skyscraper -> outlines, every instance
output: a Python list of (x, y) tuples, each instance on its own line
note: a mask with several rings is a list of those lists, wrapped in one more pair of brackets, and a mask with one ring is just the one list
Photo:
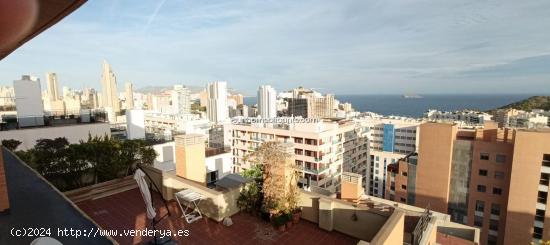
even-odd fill
[(126, 109), (133, 109), (134, 107), (133, 89), (133, 84), (130, 82), (126, 82), (125, 87), (125, 101)]
[(101, 96), (102, 98), (102, 103), (103, 107), (110, 107), (114, 113), (120, 113), (120, 107), (118, 98), (117, 87), (116, 77), (112, 70), (110, 65), (104, 59), (103, 66), (103, 71), (101, 80), (102, 90)]
[(222, 122), (228, 119), (227, 91), (227, 83), (223, 81), (208, 83), (206, 88), (207, 92), (207, 118), (212, 122)]
[(176, 114), (189, 114), (190, 112), (191, 107), (190, 102), (190, 92), (188, 88), (182, 85), (174, 85), (174, 87), (171, 93), (173, 113)]
[(58, 92), (58, 84), (57, 77), (56, 73), (47, 73), (46, 75), (47, 83), (47, 87), (48, 97), (50, 101), (55, 101), (59, 99)]
[(277, 116), (276, 103), (276, 93), (275, 89), (268, 85), (264, 85), (259, 87), (257, 100), (258, 102), (258, 109), (259, 115), (263, 118), (274, 118)]

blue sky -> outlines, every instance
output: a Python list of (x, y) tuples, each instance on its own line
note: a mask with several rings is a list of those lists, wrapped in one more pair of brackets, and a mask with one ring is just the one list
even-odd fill
[(525, 93), (550, 94), (550, 0), (519, 1), (515, 0), (431, 1), (361, 0), (245, 1), (117, 0), (92, 0), (53, 27), (29, 42), (0, 62), (0, 85), (8, 85), (22, 74), (35, 74), (43, 80), (47, 71), (57, 72), (61, 84), (77, 88), (99, 86), (102, 59), (107, 59), (117, 75), (120, 89), (125, 81), (132, 81), (136, 86), (184, 84), (203, 87), (207, 81), (224, 80), (232, 87), (252, 96), (260, 84), (270, 84), (280, 91), (300, 85), (338, 94), (419, 93)]

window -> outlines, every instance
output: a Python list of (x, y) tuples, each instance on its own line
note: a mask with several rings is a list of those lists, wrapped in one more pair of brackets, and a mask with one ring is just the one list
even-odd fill
[(497, 220), (493, 220), (491, 219), (489, 223), (489, 229), (494, 231), (498, 231), (499, 221)]
[(537, 221), (544, 222), (545, 212), (545, 210), (536, 209), (538, 210), (536, 210), (535, 219)]
[(487, 153), (480, 153), (480, 159), (483, 160), (489, 160), (489, 154)]
[(406, 185), (401, 185), (401, 189), (406, 190), (407, 189)]
[(493, 204), (495, 203), (491, 204), (491, 214), (494, 215), (498, 215), (496, 216), (500, 215), (500, 205), (498, 204)]
[(540, 185), (548, 186), (549, 184), (550, 179), (550, 175), (545, 173), (541, 173), (541, 176), (539, 182)]
[(539, 203), (546, 204), (547, 200), (547, 192), (538, 191), (540, 192), (538, 192), (538, 196), (537, 200)]
[(493, 187), (493, 194), (497, 195), (501, 195), (502, 194), (502, 190), (501, 188)]
[(546, 167), (550, 167), (550, 154), (544, 154), (543, 157), (542, 165)]
[(407, 172), (402, 172), (402, 176), (407, 176)]
[(494, 174), (494, 178), (497, 179), (504, 179), (504, 172), (500, 171), (495, 171)]
[(402, 197), (400, 199), (401, 202), (406, 203), (406, 199)]
[(497, 240), (498, 240), (497, 236), (491, 235), (489, 233), (487, 243), (489, 245), (495, 245), (497, 244)]
[(479, 169), (479, 175), (482, 176), (487, 176), (488, 172), (487, 170), (483, 169)]
[(501, 154), (496, 154), (495, 158), (495, 162), (498, 163), (505, 163), (506, 161), (506, 156)]
[(474, 216), (474, 226), (481, 227), (482, 227), (483, 223), (483, 217), (478, 216)]
[(533, 232), (534, 230), (533, 234), (533, 238), (538, 239), (542, 239), (543, 229), (538, 227), (534, 227)]
[(482, 201), (476, 200), (476, 203), (475, 210), (480, 212), (484, 212), (484, 202)]
[(486, 186), (484, 185), (477, 185), (477, 191), (480, 192), (486, 192)]

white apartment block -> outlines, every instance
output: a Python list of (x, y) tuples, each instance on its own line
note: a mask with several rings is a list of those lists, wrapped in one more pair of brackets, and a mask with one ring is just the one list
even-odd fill
[(188, 88), (182, 85), (174, 85), (172, 92), (171, 90), (172, 105), (173, 113), (176, 114), (180, 115), (185, 114), (189, 114), (191, 110), (190, 92)]
[(274, 118), (277, 116), (276, 93), (275, 89), (268, 85), (264, 85), (259, 87), (257, 98), (258, 104), (258, 113), (260, 117), (265, 118)]
[(526, 128), (530, 129), (535, 128), (539, 128), (548, 127), (549, 117), (538, 113), (530, 112), (525, 112), (517, 115), (511, 116), (509, 119), (509, 127), (518, 128)]
[(240, 124), (230, 124), (232, 135), (232, 147), (234, 171), (239, 172), (250, 167), (250, 163), (244, 160), (245, 156), (255, 151), (263, 142), (274, 141), (294, 143), (295, 151), (296, 170), (300, 173), (299, 187), (313, 186), (323, 188), (331, 192), (339, 191), (341, 173), (345, 168), (358, 168), (358, 165), (367, 163), (368, 149), (366, 140), (357, 133), (357, 125), (351, 121), (327, 121), (316, 123), (301, 123), (278, 125), (271, 127), (266, 127), (262, 125)]
[(13, 83), (14, 90), (17, 115), (18, 122), (20, 127), (36, 126), (40, 126), (44, 125), (44, 107), (41, 94), (41, 90), (40, 81), (38, 78), (29, 76), (24, 74), (20, 80), (15, 80)]
[(201, 119), (199, 115), (193, 114), (176, 115), (169, 113), (162, 113), (147, 111), (145, 114), (145, 129), (146, 133), (155, 135), (165, 139), (171, 139), (174, 134), (187, 134), (194, 133), (208, 135), (208, 130), (210, 129), (210, 125), (209, 121), (205, 119)]
[(495, 112), (495, 116), (494, 118), (497, 123), (499, 127), (524, 128), (537, 128), (546, 127), (550, 126), (550, 111), (546, 111), (539, 109), (534, 109), (530, 112), (525, 111), (521, 110), (511, 109), (500, 109)]
[(227, 82), (213, 82), (207, 84), (206, 93), (207, 91), (207, 104), (206, 109), (207, 113), (207, 117), (211, 122), (218, 123), (226, 121), (229, 117), (227, 95)]
[(422, 121), (413, 119), (403, 118), (362, 118), (357, 120), (362, 126), (367, 128), (367, 136), (369, 140), (369, 157), (366, 171), (356, 173), (362, 174), (365, 181), (365, 191), (370, 195), (384, 198), (387, 165), (397, 162), (399, 159), (417, 151), (418, 141), (418, 127)]
[(446, 122), (463, 122), (469, 125), (483, 125), (485, 121), (489, 121), (493, 118), (490, 114), (482, 112), (467, 110), (450, 112), (448, 111), (428, 110), (424, 115), (427, 119), (431, 121)]

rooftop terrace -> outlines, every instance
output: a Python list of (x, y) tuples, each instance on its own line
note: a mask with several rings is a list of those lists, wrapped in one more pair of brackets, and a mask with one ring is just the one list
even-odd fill
[[(221, 223), (206, 217), (191, 224), (187, 224), (181, 217), (181, 211), (174, 200), (168, 202), (168, 207), (172, 215), (165, 219), (159, 224), (158, 229), (169, 229), (173, 232), (186, 229), (190, 231), (188, 237), (174, 237), (174, 240), (188, 244), (356, 244), (360, 240), (338, 232), (331, 232), (319, 229), (317, 225), (311, 222), (303, 221), (293, 227), (289, 231), (282, 233), (275, 230), (271, 224), (251, 215), (240, 213), (232, 216), (233, 226), (227, 227)], [(79, 203), (77, 205), (101, 226), (106, 229), (145, 229), (147, 220), (142, 198), (138, 188), (95, 200), (90, 200)], [(139, 244), (152, 239), (149, 237), (127, 237), (113, 237), (119, 244)], [(159, 195), (154, 195), (154, 202), (160, 216), (166, 214), (166, 210)]]

